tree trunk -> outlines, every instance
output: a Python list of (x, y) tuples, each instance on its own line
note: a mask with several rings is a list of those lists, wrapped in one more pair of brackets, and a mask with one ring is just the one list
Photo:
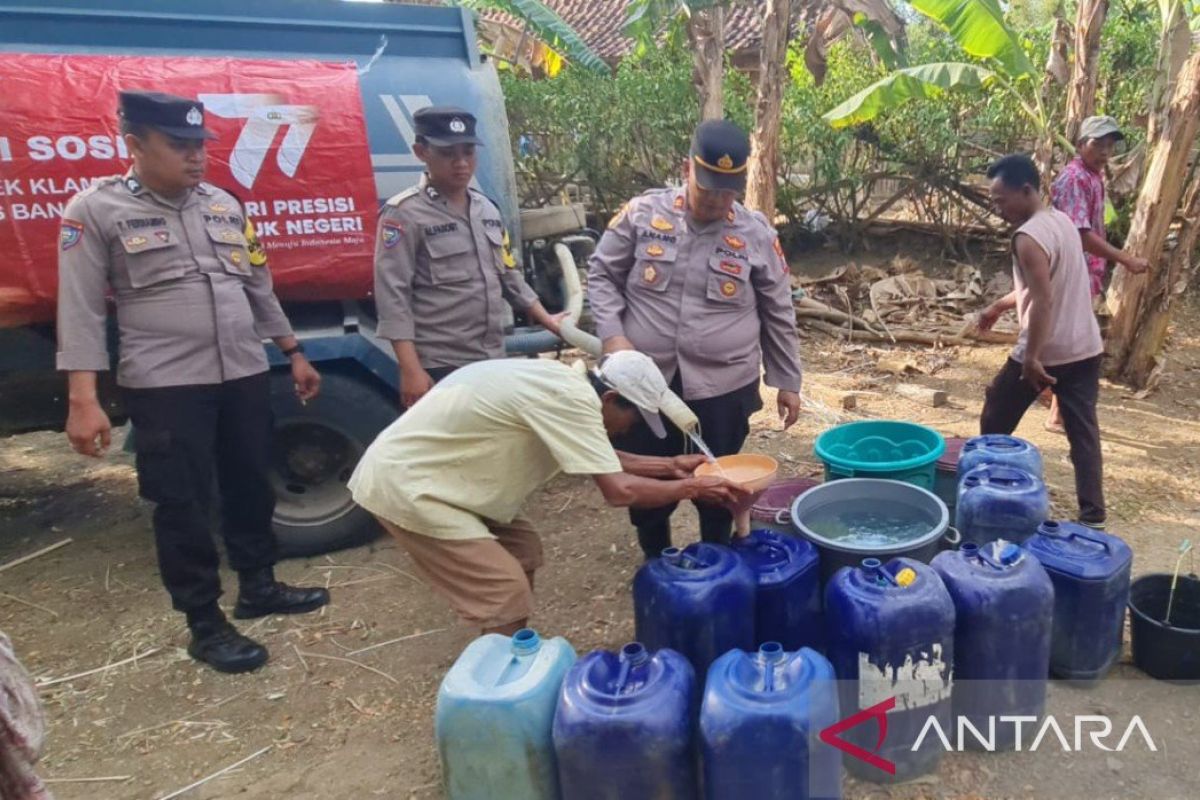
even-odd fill
[(723, 93), (725, 9), (718, 4), (706, 9), (693, 12), (689, 18), (687, 26), (688, 35), (693, 51), (694, 65), (702, 120), (720, 119), (724, 116)]
[(777, 178), (779, 167), (779, 138), (783, 87), (786, 79), (786, 67), (792, 4), (792, 0), (766, 0), (762, 26), (762, 39), (760, 59), (760, 72), (756, 91), (755, 128), (752, 137), (746, 202), (749, 207), (762, 212), (770, 221), (775, 218)]
[(1101, 34), (1109, 8), (1109, 0), (1079, 0), (1074, 33), (1074, 48), (1075, 58), (1068, 92), (1067, 105), (1066, 138), (1074, 144), (1077, 140), (1080, 126), (1083, 120), (1094, 114), (1097, 82), (1100, 71), (1099, 60)]
[(1131, 346), (1128, 361), (1132, 384), (1141, 388), (1151, 382), (1155, 370), (1164, 360), (1160, 355), (1164, 348), (1169, 328), (1171, 306), (1186, 290), (1190, 276), (1192, 262), (1200, 232), (1200, 175), (1196, 175), (1191, 182), (1184, 205), (1184, 218), (1177, 245), (1168, 255), (1166, 267), (1155, 275), (1146, 291), (1144, 304), (1145, 310), (1139, 330)]
[(1145, 385), (1158, 361), (1166, 335), (1171, 302), (1181, 275), (1175, 274), (1177, 257), (1186, 260), (1186, 254), (1163, 259), (1162, 249), (1185, 188), (1189, 155), (1200, 127), (1200, 49), (1190, 56), (1179, 75), (1172, 101), (1159, 128), (1159, 138), (1148, 142), (1151, 148), (1146, 172), (1125, 249), (1150, 260), (1150, 269), (1143, 275), (1134, 275), (1117, 267), (1107, 299), (1113, 318), (1109, 327), (1108, 351), (1112, 359), (1109, 368), (1110, 376), (1140, 388)]
[(1176, 82), (1191, 47), (1191, 34), (1188, 17), (1184, 10), (1181, 0), (1172, 0), (1170, 17), (1163, 20), (1163, 29), (1160, 34), (1160, 43), (1156, 61), (1156, 75), (1149, 102), (1150, 116), (1147, 132), (1147, 142), (1156, 142), (1160, 137), (1168, 107), (1175, 92)]
[(1048, 194), (1054, 166), (1054, 144), (1056, 139), (1052, 121), (1056, 116), (1051, 110), (1051, 105), (1054, 95), (1054, 86), (1066, 82), (1066, 58), (1071, 37), (1071, 27), (1065, 22), (1061, 5), (1055, 11), (1055, 26), (1040, 93), (1041, 107), (1045, 110), (1048, 123), (1046, 129), (1039, 133), (1035, 146), (1034, 159), (1042, 179), (1042, 185)]

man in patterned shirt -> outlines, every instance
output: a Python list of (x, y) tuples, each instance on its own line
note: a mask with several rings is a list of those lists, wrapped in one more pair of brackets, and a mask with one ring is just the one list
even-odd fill
[[(1115, 120), (1108, 116), (1094, 116), (1086, 119), (1081, 125), (1076, 157), (1064, 168), (1052, 185), (1051, 196), (1054, 207), (1068, 215), (1079, 230), (1087, 261), (1092, 298), (1098, 297), (1102, 291), (1107, 262), (1112, 261), (1135, 273), (1144, 272), (1148, 267), (1147, 260), (1112, 246), (1105, 236), (1105, 195), (1104, 170), (1117, 145), (1124, 137)], [(1054, 399), (1046, 429), (1063, 433), (1061, 416)]]

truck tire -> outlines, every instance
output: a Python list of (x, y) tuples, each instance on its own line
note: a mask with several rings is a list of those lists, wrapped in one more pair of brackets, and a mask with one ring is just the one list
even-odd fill
[(333, 370), (323, 371), (320, 395), (303, 406), (297, 399), (289, 372), (274, 372), (271, 377), (271, 397), (275, 420), (271, 480), (277, 499), (273, 525), (281, 558), (310, 556), (364, 544), (376, 538), (382, 530), (371, 514), (354, 504), (346, 484), (362, 454), (378, 433), (397, 417), (397, 409), (384, 392), (364, 380)]

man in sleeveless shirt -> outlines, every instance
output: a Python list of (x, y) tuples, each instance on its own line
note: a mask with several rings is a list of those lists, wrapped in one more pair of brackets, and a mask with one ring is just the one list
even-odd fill
[(979, 328), (989, 330), (1003, 313), (1016, 308), (1020, 325), (1019, 342), (987, 391), (980, 423), (981, 433), (1011, 434), (1040, 392), (1049, 387), (1058, 400), (1075, 473), (1080, 523), (1102, 529), (1106, 518), (1102, 481), (1102, 459), (1097, 411), (1103, 344), (1091, 303), (1090, 275), (1076, 224), (1067, 214), (1042, 204), (1038, 169), (1026, 155), (1008, 155), (992, 164), (988, 171), (992, 201), (998, 214), (1017, 228), (1012, 239), (1014, 291), (990, 305), (980, 317)]

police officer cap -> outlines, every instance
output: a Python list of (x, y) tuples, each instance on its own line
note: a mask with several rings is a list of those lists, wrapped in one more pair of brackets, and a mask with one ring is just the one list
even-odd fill
[(696, 128), (691, 145), (691, 156), (695, 168), (694, 173), (700, 186), (705, 189), (743, 191), (746, 185), (747, 163), (750, 151), (750, 143), (746, 134), (736, 125), (726, 120), (709, 120), (702, 123)]
[(119, 95), (119, 114), (127, 122), (148, 126), (177, 139), (205, 140), (216, 138), (204, 125), (204, 104), (196, 100), (159, 92), (141, 91), (121, 91)]
[(483, 145), (476, 135), (476, 120), (475, 116), (461, 108), (450, 106), (431, 106), (418, 110), (413, 116), (416, 134), (432, 145), (439, 146), (450, 146), (460, 144)]

